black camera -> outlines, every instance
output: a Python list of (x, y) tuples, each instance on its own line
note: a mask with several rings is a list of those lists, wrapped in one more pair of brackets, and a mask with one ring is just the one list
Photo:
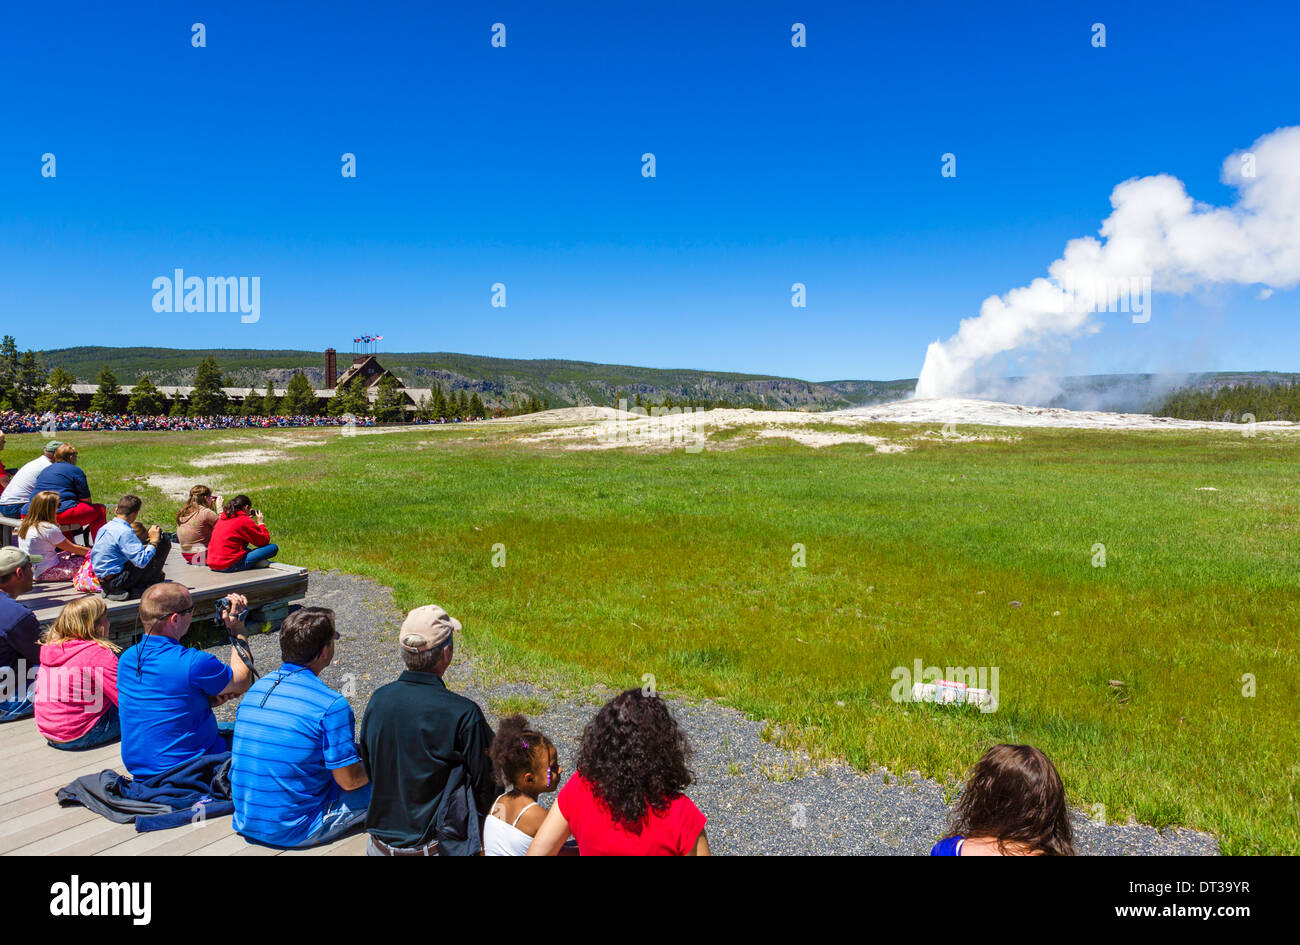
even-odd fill
[[(232, 608), (232, 603), (229, 597), (224, 597), (216, 601), (214, 617), (214, 623), (218, 625), (222, 624), (224, 617)], [(242, 622), (247, 615), (248, 611), (246, 607), (235, 614), (236, 619)]]

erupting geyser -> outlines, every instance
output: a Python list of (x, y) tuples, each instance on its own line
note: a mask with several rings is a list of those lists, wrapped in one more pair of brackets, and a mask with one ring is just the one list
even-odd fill
[(1259, 284), (1262, 296), (1300, 284), (1300, 127), (1285, 127), (1260, 137), (1249, 149), (1232, 154), (1223, 162), (1222, 179), (1240, 191), (1236, 204), (1220, 208), (1194, 202), (1179, 179), (1166, 174), (1132, 179), (1117, 186), (1110, 195), (1113, 211), (1100, 227), (1101, 240), (1090, 236), (1069, 241), (1062, 257), (1050, 265), (1047, 277), (983, 301), (977, 317), (963, 319), (955, 336), (930, 344), (916, 389), (915, 397), (982, 396), (992, 382), (979, 376), (980, 368), (1001, 353), (1061, 342), (1101, 329), (1091, 314), (1102, 311), (1132, 311), (1135, 322), (1148, 320), (1151, 290), (1179, 294), (1215, 284)]

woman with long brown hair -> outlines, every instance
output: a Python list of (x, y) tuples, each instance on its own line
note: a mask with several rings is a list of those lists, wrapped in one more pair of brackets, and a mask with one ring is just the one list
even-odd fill
[(117, 703), (117, 646), (108, 640), (109, 622), (105, 600), (89, 594), (66, 604), (42, 641), (35, 699), (35, 719), (38, 730), (51, 746), (65, 750), (83, 750), (106, 744), (121, 737)]
[(1074, 855), (1073, 837), (1064, 788), (1056, 768), (1043, 752), (1031, 746), (999, 744), (989, 749), (976, 764), (957, 802), (950, 833), (931, 850), (932, 856)]
[(63, 532), (57, 521), (57, 513), (60, 500), (59, 493), (52, 491), (43, 491), (35, 494), (31, 499), (27, 513), (17, 531), (19, 548), (30, 555), (42, 557), (34, 566), (34, 581), (71, 581), (91, 549), (74, 543)]
[(182, 555), (187, 563), (193, 563), (200, 552), (204, 552), (211, 539), (213, 527), (218, 520), (222, 505), (220, 496), (215, 496), (207, 485), (196, 485), (191, 488), (186, 504), (176, 513), (177, 537), (181, 546)]

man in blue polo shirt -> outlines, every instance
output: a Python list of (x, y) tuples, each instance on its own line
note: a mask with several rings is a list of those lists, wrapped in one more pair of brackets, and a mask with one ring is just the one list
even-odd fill
[(255, 842), (278, 847), (304, 847), (329, 842), (364, 820), (372, 791), (355, 743), (355, 717), (346, 699), (319, 679), (319, 674), (333, 660), (337, 636), (332, 609), (304, 606), (285, 619), (279, 633), (283, 662), (279, 669), (255, 682), (242, 700), (237, 713), (230, 780), (234, 805), (233, 828)]
[[(119, 657), (117, 678), (122, 762), (137, 780), (152, 777), (205, 755), (229, 752), (230, 744), (220, 732), (211, 707), (243, 693), (251, 684), (251, 673), (232, 645), (229, 667), (212, 654), (180, 644), (190, 627), (194, 605), (186, 587), (170, 582), (152, 585), (140, 599), (139, 616), (146, 635)], [(223, 615), (227, 630), (236, 638), (247, 638), (240, 614), (248, 606), (243, 596), (231, 594), (232, 608)]]

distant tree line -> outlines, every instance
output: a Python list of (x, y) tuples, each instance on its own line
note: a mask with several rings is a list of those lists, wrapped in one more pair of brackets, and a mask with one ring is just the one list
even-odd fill
[(1256, 422), (1275, 421), (1300, 421), (1300, 384), (1264, 385), (1249, 383), (1210, 389), (1189, 389), (1177, 391), (1168, 396), (1156, 411), (1156, 415), (1192, 420), (1242, 422), (1244, 415), (1251, 414)]

